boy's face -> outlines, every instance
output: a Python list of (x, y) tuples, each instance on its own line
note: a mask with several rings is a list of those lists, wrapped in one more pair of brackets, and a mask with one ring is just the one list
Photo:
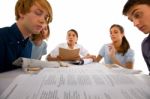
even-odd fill
[(23, 21), (24, 30), (28, 33), (31, 34), (35, 34), (40, 32), (47, 22), (46, 21), (48, 17), (48, 12), (37, 3), (34, 4), (36, 5), (34, 5), (30, 8), (30, 12), (25, 14), (21, 14), (21, 18)]
[(143, 4), (139, 5), (136, 5), (134, 6), (128, 11), (127, 16), (130, 21), (133, 22), (134, 26), (136, 26), (138, 29), (146, 34), (150, 33), (150, 6)]

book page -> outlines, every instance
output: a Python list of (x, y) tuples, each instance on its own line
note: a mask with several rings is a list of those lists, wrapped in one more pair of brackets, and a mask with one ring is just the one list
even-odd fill
[(120, 74), (116, 74), (100, 72), (102, 70), (97, 68), (93, 69), (91, 68), (77, 67), (73, 67), (67, 68), (61, 67), (59, 68), (46, 68), (42, 70), (39, 74), (27, 77), (23, 76), (14, 81), (15, 84), (10, 85), (8, 89), (12, 91), (8, 93), (6, 90), (0, 97), (2, 99), (150, 99), (150, 93), (149, 95), (150, 85), (150, 78), (147, 76), (140, 76)]
[(110, 72), (114, 73), (118, 73), (129, 74), (142, 74), (142, 71), (141, 70), (137, 70), (125, 68), (116, 64), (107, 64), (106, 67), (110, 68)]

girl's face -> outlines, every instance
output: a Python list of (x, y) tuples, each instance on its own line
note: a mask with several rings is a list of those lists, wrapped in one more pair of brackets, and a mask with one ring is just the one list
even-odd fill
[(48, 27), (46, 25), (42, 30), (41, 32), (42, 36), (43, 39), (47, 39), (48, 37)]
[(118, 27), (112, 27), (110, 30), (110, 35), (112, 42), (122, 41), (122, 39), (124, 35), (124, 33), (121, 33), (121, 32)]
[(70, 44), (76, 44), (78, 39), (76, 34), (72, 31), (68, 31), (67, 36), (66, 40), (67, 38), (67, 43)]

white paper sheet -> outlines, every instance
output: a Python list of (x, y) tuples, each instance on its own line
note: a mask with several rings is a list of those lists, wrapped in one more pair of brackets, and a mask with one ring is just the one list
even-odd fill
[(0, 97), (0, 99), (150, 99), (150, 93), (149, 95), (150, 85), (150, 80), (149, 76), (139, 75), (117, 74), (119, 73), (110, 73), (109, 69), (106, 68), (99, 64), (95, 64), (92, 68), (89, 64), (89, 66), (74, 67), (74, 66), (69, 67), (51, 68), (46, 68), (42, 70), (39, 74), (35, 75), (22, 75), (17, 78), (14, 81), (5, 91)]
[(116, 64), (110, 64), (112, 65), (107, 65), (108, 68), (110, 68), (110, 72), (114, 73), (118, 73), (129, 74), (142, 74), (142, 71), (141, 70), (137, 70), (125, 68)]
[(21, 58), (19, 58), (12, 63), (17, 66), (22, 66), (23, 68), (30, 67), (38, 67), (42, 68), (46, 67), (51, 68), (55, 68), (60, 67), (60, 62), (56, 61), (45, 61), (34, 59), (19, 57)]

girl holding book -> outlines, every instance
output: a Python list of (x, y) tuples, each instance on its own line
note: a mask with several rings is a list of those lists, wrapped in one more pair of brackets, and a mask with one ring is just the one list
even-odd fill
[[(76, 30), (74, 29), (70, 29), (67, 33), (66, 40), (67, 38), (67, 43), (62, 43), (58, 45), (57, 46), (55, 49), (53, 49), (47, 57), (48, 62), (49, 61), (62, 60), (68, 61), (71, 60), (80, 60), (82, 58), (93, 58), (94, 56), (89, 54), (89, 53), (82, 45), (78, 44), (77, 45), (78, 38), (78, 34)], [(62, 56), (59, 55), (59, 49), (62, 48), (70, 50), (79, 49), (79, 55), (74, 55), (76, 56), (71, 58), (73, 59), (67, 59), (67, 60)]]

